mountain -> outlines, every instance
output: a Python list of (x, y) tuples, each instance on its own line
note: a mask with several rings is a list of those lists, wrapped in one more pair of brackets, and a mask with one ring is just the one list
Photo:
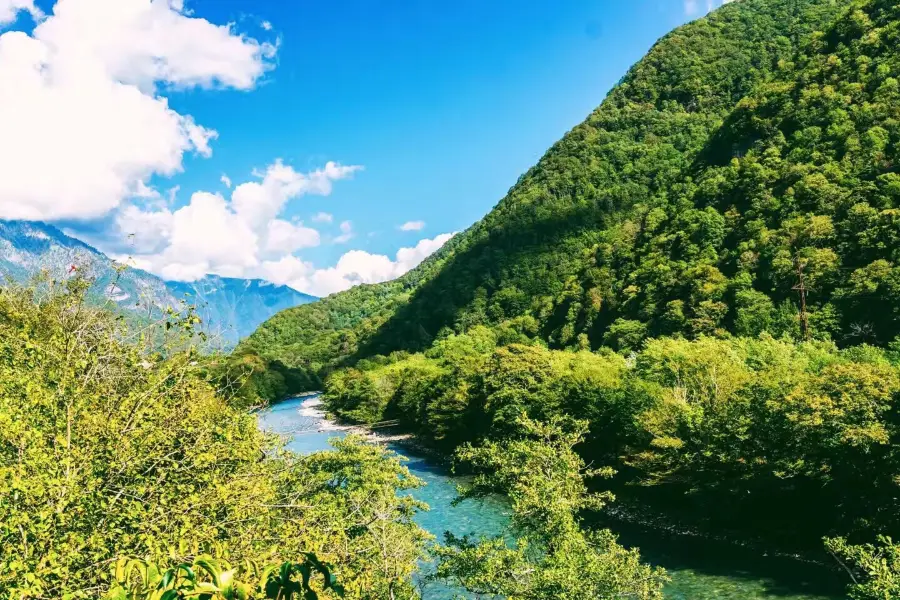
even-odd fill
[(627, 74), (593, 113), (558, 142), (523, 176), (489, 214), (416, 269), (395, 282), (351, 289), (316, 304), (289, 309), (264, 323), (241, 347), (290, 366), (321, 371), (377, 354), (425, 349), (435, 339), (479, 325), (498, 327), (506, 338), (537, 337), (553, 348), (635, 348), (645, 337), (772, 333), (776, 336), (830, 338), (842, 344), (864, 341), (884, 345), (900, 333), (900, 270), (895, 222), (900, 205), (900, 102), (897, 4), (886, 0), (739, 0), (664, 36)]
[(261, 323), (280, 311), (299, 305), (316, 301), (316, 297), (298, 292), (287, 286), (275, 285), (263, 280), (228, 278), (210, 275), (193, 282), (166, 282), (170, 292), (179, 297), (187, 296), (192, 304), (196, 304), (199, 314), (212, 331), (219, 333), (233, 346), (238, 340), (251, 334)]
[(41, 222), (0, 221), (0, 275), (21, 283), (44, 271), (57, 278), (67, 277), (73, 265), (81, 273), (95, 280), (92, 296), (99, 302), (112, 301), (121, 309), (137, 314), (150, 310), (179, 305), (182, 300), (195, 306), (215, 347), (230, 348), (269, 317), (281, 310), (317, 299), (284, 286), (274, 285), (261, 280), (247, 280), (209, 276), (194, 282), (168, 282), (139, 269), (122, 269), (97, 249), (65, 234), (55, 227)]
[(124, 309), (139, 310), (152, 306), (177, 305), (177, 300), (161, 279), (138, 269), (127, 269), (117, 272), (112, 261), (93, 247), (67, 235), (55, 227), (41, 222), (9, 221), (0, 221), (0, 274), (20, 282), (26, 281), (42, 272), (58, 279), (68, 276), (73, 266), (86, 276), (96, 280), (93, 293), (97, 300), (106, 300), (114, 302)]
[(584, 423), (589, 432), (578, 449), (586, 461), (618, 472), (610, 483), (628, 519), (681, 531), (828, 560), (819, 544), (829, 536), (828, 548), (854, 580), (853, 598), (899, 598), (896, 539), (900, 536), (900, 115), (900, 4), (895, 0), (738, 0), (665, 36), (635, 65), (594, 112), (556, 143), (489, 214), (408, 275), (392, 283), (358, 288), (274, 315), (238, 347), (244, 364), (268, 363), (271, 373), (253, 389), (262, 392), (322, 383), (327, 410), (356, 423), (394, 422), (447, 454), (536, 438), (528, 423)]

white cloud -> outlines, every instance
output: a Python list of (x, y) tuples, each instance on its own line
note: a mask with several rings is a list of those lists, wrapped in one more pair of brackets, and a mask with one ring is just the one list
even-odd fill
[(341, 234), (333, 239), (334, 243), (346, 243), (355, 236), (352, 229), (352, 223), (349, 221), (344, 221), (340, 223), (340, 228)]
[(318, 246), (320, 242), (320, 234), (313, 228), (303, 227), (301, 223), (296, 225), (280, 219), (276, 219), (268, 223), (265, 249), (267, 253), (276, 254), (288, 254), (300, 249)]
[(303, 194), (330, 195), (334, 181), (347, 178), (363, 167), (357, 166), (345, 166), (330, 161), (322, 168), (307, 174), (298, 173), (291, 167), (286, 165), (279, 159), (264, 172), (258, 174), (263, 180), (256, 182), (248, 182), (236, 186), (232, 195), (233, 208), (242, 218), (256, 227), (263, 225), (279, 214), (288, 200)]
[(266, 20), (261, 22), (261, 27), (266, 31), (271, 31), (273, 28), (272, 23)]
[(151, 211), (145, 211), (133, 205), (127, 205), (117, 212), (115, 220), (115, 225), (119, 233), (124, 236), (130, 248), (131, 253), (142, 254), (151, 254), (161, 251), (172, 236), (173, 216), (167, 207), (161, 207), (157, 210)]
[(138, 181), (131, 192), (131, 195), (137, 198), (146, 200), (149, 199), (158, 199), (162, 197), (159, 191), (152, 187), (148, 186), (142, 181)]
[(321, 169), (303, 174), (278, 160), (257, 175), (260, 179), (239, 184), (232, 191), (230, 201), (221, 195), (201, 191), (192, 195), (189, 204), (173, 212), (161, 199), (144, 209), (130, 204), (117, 211), (115, 220), (119, 238), (129, 238), (135, 265), (168, 279), (193, 280), (210, 273), (233, 277), (260, 276), (258, 272), (266, 262), (276, 263), (296, 251), (321, 244), (319, 232), (298, 222), (292, 222), (278, 217), (289, 201), (305, 194), (327, 195), (332, 191), (332, 181), (349, 177), (360, 168), (331, 162)]
[(42, 15), (41, 11), (35, 6), (33, 0), (0, 0), (0, 26), (14, 22), (17, 17), (17, 13), (21, 11), (26, 11), (30, 13), (34, 19), (39, 19)]
[[(185, 153), (210, 157), (216, 131), (171, 108), (166, 97), (168, 90), (198, 87), (251, 90), (272, 66), (277, 45), (247, 37), (228, 25), (216, 25), (185, 10), (183, 0), (57, 0), (50, 15), (45, 17), (30, 0), (0, 0), (0, 28), (13, 22), (26, 10), (36, 23), (33, 31), (0, 31), (0, 217), (45, 220), (87, 220), (108, 216), (119, 239), (106, 246), (134, 265), (170, 279), (193, 280), (210, 273), (238, 277), (261, 277), (317, 294), (327, 294), (360, 283), (374, 283), (402, 275), (447, 241), (450, 233), (398, 251), (394, 259), (354, 249), (344, 254), (333, 267), (317, 269), (293, 253), (321, 243), (319, 231), (280, 216), (290, 201), (304, 194), (330, 195), (334, 182), (351, 176), (362, 167), (328, 163), (320, 169), (302, 174), (277, 159), (254, 179), (235, 186), (225, 173), (219, 179), (230, 191), (223, 194), (200, 191), (193, 194), (186, 205), (175, 208), (176, 185), (165, 192), (149, 183), (157, 176), (170, 176), (182, 170)], [(354, 236), (351, 222), (343, 221), (336, 242), (347, 242)], [(332, 215), (320, 212), (313, 221), (332, 223)], [(262, 22), (262, 30), (271, 31), (271, 23)]]
[(408, 221), (399, 226), (400, 231), (418, 231), (422, 230), (425, 226), (425, 221)]
[(333, 215), (329, 213), (324, 212), (320, 212), (312, 217), (312, 222), (323, 223), (331, 223), (333, 220)]
[[(683, 0), (685, 14), (688, 16), (694, 16), (701, 12), (700, 9), (701, 5), (699, 0)], [(704, 14), (709, 12), (718, 7), (731, 2), (735, 0), (704, 0)]]
[(255, 231), (232, 211), (222, 196), (205, 192), (198, 192), (192, 195), (190, 204), (172, 213), (170, 243), (157, 257), (155, 270), (166, 279), (194, 279), (211, 272), (226, 276), (239, 276), (248, 268), (258, 265), (258, 254), (259, 238)]
[(426, 258), (438, 250), (456, 234), (455, 233), (442, 234), (432, 239), (426, 239), (420, 240), (416, 246), (411, 248), (402, 248), (397, 252), (396, 259), (396, 270), (401, 274), (405, 273), (415, 267)]
[(268, 261), (264, 261), (261, 266), (259, 273), (262, 278), (279, 285), (287, 285), (293, 283), (304, 282), (307, 277), (315, 270), (311, 264), (303, 261), (294, 255), (286, 255), (277, 260)]
[(373, 254), (360, 250), (352, 250), (345, 253), (332, 268), (318, 269), (294, 256), (286, 256), (276, 261), (267, 261), (261, 264), (259, 276), (275, 283), (288, 285), (302, 292), (318, 296), (324, 296), (348, 289), (358, 284), (378, 283), (399, 277), (416, 266), (446, 243), (456, 233), (446, 233), (431, 239), (423, 239), (415, 247), (399, 249), (394, 260), (385, 255)]
[[(276, 47), (239, 34), (229, 26), (219, 26), (189, 15), (178, 0), (58, 0), (51, 16), (39, 22), (31, 35), (17, 30), (0, 34), (0, 129), (4, 137), (0, 149), (0, 217), (40, 220), (93, 218), (104, 215), (138, 192), (154, 174), (168, 176), (180, 171), (185, 152), (209, 157), (216, 132), (171, 109), (159, 90), (193, 87), (251, 89), (270, 67)], [(26, 0), (0, 0), (0, 21), (9, 21), (16, 10), (35, 10)]]

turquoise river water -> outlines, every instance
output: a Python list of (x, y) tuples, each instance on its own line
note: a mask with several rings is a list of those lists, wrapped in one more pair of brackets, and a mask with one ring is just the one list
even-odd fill
[[(763, 556), (759, 553), (703, 539), (669, 535), (628, 524), (612, 523), (610, 527), (625, 546), (639, 546), (644, 560), (666, 568), (672, 580), (666, 589), (666, 598), (672, 600), (759, 600), (763, 599), (794, 600), (834, 600), (845, 597), (841, 592), (843, 582), (836, 573), (821, 567), (785, 558)], [(478, 502), (468, 501), (454, 507), (450, 504), (456, 496), (457, 480), (444, 469), (402, 447), (388, 444), (389, 448), (406, 457), (408, 470), (427, 484), (423, 487), (412, 491), (413, 496), (429, 505), (430, 510), (419, 514), (416, 519), (419, 525), (441, 539), (445, 530), (460, 535), (469, 534), (490, 536), (503, 533), (507, 522), (506, 505), (500, 500)], [(344, 436), (344, 432), (332, 428), (316, 407), (319, 401), (316, 396), (286, 400), (260, 413), (259, 422), (262, 429), (287, 436), (289, 450), (306, 453), (329, 449), (329, 438)], [(463, 592), (430, 582), (423, 590), (424, 600), (446, 600), (459, 596)]]

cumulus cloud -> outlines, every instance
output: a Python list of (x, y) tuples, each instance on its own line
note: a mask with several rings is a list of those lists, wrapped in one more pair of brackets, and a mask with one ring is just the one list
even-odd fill
[[(171, 88), (222, 88), (251, 89), (271, 66), (276, 46), (241, 35), (229, 25), (218, 25), (191, 15), (179, 0), (57, 0), (51, 15), (40, 21), (31, 34), (11, 30), (0, 35), (0, 129), (4, 137), (0, 149), (0, 218), (46, 220), (95, 218), (107, 214), (130, 197), (139, 195), (152, 175), (169, 176), (181, 170), (186, 152), (209, 157), (216, 132), (173, 110), (161, 92)], [(15, 13), (22, 10), (38, 14), (29, 0), (0, 0), (0, 23), (14, 21)]]
[(226, 276), (240, 276), (245, 270), (258, 264), (259, 239), (255, 231), (235, 214), (221, 195), (207, 192), (198, 192), (192, 195), (190, 203), (172, 213), (165, 211), (147, 212), (145, 217), (158, 219), (161, 223), (168, 219), (168, 235), (162, 251), (153, 255), (138, 256), (147, 269), (171, 280), (193, 280), (212, 272)]
[(418, 231), (422, 230), (425, 226), (425, 221), (408, 221), (399, 226), (400, 231)]
[(210, 273), (233, 277), (256, 276), (264, 261), (277, 261), (298, 250), (320, 245), (319, 232), (298, 222), (290, 222), (278, 217), (288, 202), (304, 194), (328, 195), (331, 191), (333, 181), (349, 177), (360, 168), (329, 162), (324, 168), (308, 173), (300, 173), (277, 159), (272, 165), (258, 174), (258, 180), (241, 183), (234, 188), (229, 201), (221, 195), (203, 191), (194, 193), (187, 205), (173, 211), (161, 200), (145, 208), (130, 204), (117, 212), (115, 222), (119, 239), (130, 238), (132, 245), (130, 252), (135, 266), (158, 274), (166, 279), (193, 280)]
[(432, 239), (424, 239), (419, 241), (417, 245), (411, 248), (401, 248), (397, 253), (395, 267), (399, 274), (405, 273), (416, 266), (426, 258), (435, 252), (454, 236), (456, 232), (439, 235)]
[(358, 284), (380, 283), (401, 276), (419, 264), (445, 244), (456, 233), (446, 233), (431, 239), (423, 239), (415, 246), (398, 250), (393, 260), (385, 255), (373, 254), (360, 250), (352, 250), (345, 253), (332, 268), (315, 269), (312, 264), (291, 255), (276, 260), (263, 262), (260, 267), (259, 276), (278, 284), (288, 285), (302, 292), (318, 296), (324, 296), (348, 289)]
[[(357, 250), (346, 252), (333, 267), (317, 269), (294, 253), (321, 243), (319, 231), (281, 215), (290, 201), (306, 194), (329, 195), (335, 182), (350, 177), (362, 167), (329, 162), (315, 171), (301, 174), (279, 159), (240, 185), (222, 173), (226, 193), (197, 191), (184, 206), (175, 206), (176, 186), (163, 193), (150, 182), (181, 172), (186, 153), (209, 157), (217, 131), (170, 107), (166, 92), (193, 88), (250, 90), (272, 69), (278, 45), (248, 37), (229, 25), (217, 25), (185, 9), (183, 0), (56, 0), (50, 15), (43, 15), (32, 0), (0, 0), (0, 217), (85, 223), (85, 231), (104, 231), (101, 241), (112, 256), (171, 280), (194, 280), (210, 274), (238, 277), (261, 277), (321, 296), (361, 283), (375, 283), (402, 275), (440, 247), (452, 234), (445, 234), (399, 250), (393, 258)], [(32, 31), (3, 30), (27, 12), (35, 23)], [(355, 235), (350, 221), (343, 221), (334, 242), (347, 242)], [(332, 223), (332, 215), (320, 212), (313, 221)], [(262, 22), (262, 31), (272, 30), (271, 23)]]
[(161, 251), (171, 238), (173, 225), (173, 215), (166, 206), (160, 206), (156, 210), (146, 211), (134, 205), (127, 205), (116, 214), (114, 225), (134, 253), (141, 254), (153, 254)]
[[(701, 0), (684, 0), (684, 10), (686, 15), (693, 16), (700, 14), (701, 4)], [(731, 2), (735, 0), (702, 0), (702, 6), (706, 9), (702, 12), (707, 13), (720, 6)]]
[(339, 226), (341, 233), (341, 235), (335, 237), (334, 240), (335, 243), (345, 243), (354, 237), (354, 234), (351, 221), (342, 221)]
[(320, 242), (320, 236), (317, 230), (288, 222), (280, 219), (276, 219), (268, 223), (265, 249), (267, 253), (280, 254), (290, 253), (304, 248), (318, 246)]
[(333, 220), (333, 215), (325, 212), (320, 212), (312, 217), (312, 222), (323, 223), (331, 223)]
[(307, 174), (298, 173), (291, 167), (283, 164), (282, 160), (277, 160), (274, 164), (270, 165), (264, 173), (258, 173), (262, 180), (247, 182), (236, 186), (232, 194), (232, 203), (235, 211), (246, 221), (256, 227), (266, 224), (280, 212), (288, 200), (302, 194), (330, 195), (334, 181), (348, 178), (362, 168), (358, 166), (346, 166), (330, 161), (322, 168)]
[(0, 0), (0, 27), (15, 22), (19, 12), (25, 11), (30, 13), (34, 19), (39, 19), (42, 15), (41, 11), (34, 4), (33, 0)]

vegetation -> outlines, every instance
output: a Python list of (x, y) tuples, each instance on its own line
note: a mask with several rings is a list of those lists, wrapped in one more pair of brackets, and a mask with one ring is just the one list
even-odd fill
[(647, 600), (662, 598), (662, 586), (666, 579), (663, 571), (641, 564), (638, 551), (622, 548), (608, 530), (584, 532), (578, 516), (584, 509), (599, 509), (612, 498), (611, 494), (590, 494), (585, 487), (584, 476), (612, 475), (609, 469), (589, 470), (573, 448), (586, 432), (586, 422), (556, 417), (545, 425), (523, 416), (515, 422), (520, 434), (501, 442), (489, 442), (479, 447), (465, 446), (457, 452), (457, 459), (474, 467), (478, 472), (472, 485), (463, 492), (462, 499), (501, 493), (509, 496), (513, 508), (512, 525), (520, 535), (512, 549), (502, 537), (476, 543), (448, 535), (448, 546), (439, 550), (439, 576), (457, 581), (480, 597), (507, 598), (511, 600), (540, 600), (548, 598), (567, 600), (592, 600), (598, 598), (626, 597)]
[[(312, 563), (332, 565), (347, 598), (414, 597), (411, 578), (429, 537), (411, 521), (421, 506), (402, 492), (419, 484), (393, 454), (352, 437), (337, 443), (334, 450), (302, 457), (279, 451), (275, 442), (258, 431), (255, 416), (233, 405), (206, 381), (204, 364), (191, 343), (196, 320), (191, 313), (171, 317), (159, 325), (160, 335), (129, 331), (122, 319), (85, 303), (86, 282), (77, 279), (36, 290), (0, 289), (0, 547), (0, 597), (13, 599), (98, 598), (115, 586), (115, 566), (118, 558), (139, 559), (163, 575), (173, 567), (179, 587), (188, 575), (177, 566), (196, 563), (205, 554), (235, 565), (293, 562), (302, 574)], [(316, 576), (310, 584), (323, 598), (335, 596), (329, 581)], [(144, 597), (139, 586), (128, 591), (134, 599)], [(249, 586), (267, 585), (264, 579), (243, 581)], [(293, 570), (287, 578), (299, 582)]]
[[(592, 491), (599, 475), (633, 506), (650, 505), (708, 527), (807, 550), (821, 542), (853, 580), (853, 598), (897, 598), (900, 525), (900, 243), (900, 7), (895, 0), (740, 0), (663, 37), (586, 120), (553, 146), (488, 215), (408, 275), (392, 283), (357, 288), (274, 316), (227, 358), (199, 360), (189, 341), (197, 320), (169, 315), (161, 352), (157, 334), (136, 336), (107, 313), (85, 307), (77, 288), (38, 299), (20, 290), (0, 293), (0, 593), (14, 598), (91, 597), (109, 589), (137, 598), (161, 592), (186, 595), (201, 588), (228, 598), (220, 571), (192, 569), (209, 555), (221, 565), (285, 564), (280, 589), (359, 598), (413, 598), (411, 578), (428, 540), (411, 518), (422, 507), (401, 492), (417, 484), (394, 455), (350, 437), (330, 452), (301, 457), (279, 454), (245, 410), (292, 392), (324, 386), (328, 408), (359, 423), (396, 419), (476, 474), (464, 497), (501, 492), (511, 499), (516, 539), (455, 539), (437, 548), (438, 574), (482, 595), (514, 599), (614, 597), (658, 598), (664, 578), (603, 530), (591, 530), (582, 519), (613, 497)], [(271, 578), (240, 566), (246, 593), (262, 597)], [(113, 577), (118, 557), (139, 558), (142, 573)]]
[[(689, 515), (713, 529), (762, 533), (767, 540), (808, 549), (828, 535), (827, 548), (854, 578), (856, 598), (896, 597), (896, 543), (900, 530), (900, 371), (900, 296), (896, 218), (900, 205), (900, 6), (894, 0), (741, 0), (668, 34), (632, 69), (593, 113), (550, 149), (487, 216), (417, 269), (394, 283), (361, 287), (275, 316), (244, 343), (242, 350), (324, 378), (328, 407), (344, 418), (364, 422), (395, 418), (447, 452), (470, 443), (496, 459), (484, 463), (502, 476), (506, 463), (498, 458), (522, 438), (520, 415), (546, 424), (565, 417), (589, 423), (578, 453), (589, 463), (616, 466), (615, 488), (634, 502), (655, 504), (673, 517)], [(461, 541), (449, 555), (459, 576), (494, 585), (477, 569), (482, 561), (501, 572), (526, 560), (526, 549)]]
[[(849, 294), (851, 274), (840, 261), (857, 251), (852, 245), (838, 246), (845, 225), (850, 227), (849, 207), (809, 193), (814, 180), (832, 182), (831, 196), (861, 198), (879, 212), (890, 198), (897, 104), (877, 90), (892, 76), (892, 3), (858, 2), (857, 6), (872, 22), (842, 38), (830, 32), (844, 31), (846, 5), (828, 0), (742, 0), (666, 35), (624, 78), (597, 110), (550, 149), (483, 220), (455, 238), (443, 251), (397, 282), (357, 288), (274, 316), (246, 341), (243, 346), (291, 367), (327, 372), (335, 366), (396, 350), (424, 350), (447, 328), (458, 333), (480, 324), (533, 329), (554, 348), (625, 347), (649, 336), (678, 333), (690, 337), (724, 331), (802, 335), (798, 322), (795, 257), (806, 272), (813, 335), (844, 341), (863, 338), (851, 332), (875, 330), (866, 313), (848, 301), (831, 302), (836, 293)], [(825, 68), (831, 56), (840, 57), (855, 104), (871, 106), (872, 111), (846, 111), (859, 140), (876, 124), (888, 133), (878, 163), (856, 155), (845, 161), (845, 149), (817, 142), (799, 133), (800, 123), (826, 131), (830, 115), (813, 102), (798, 121), (798, 100), (834, 87)], [(878, 198), (863, 198), (857, 184), (864, 179), (885, 190)], [(868, 245), (871, 258), (891, 261), (888, 246), (873, 240)], [(823, 279), (827, 249), (833, 250), (832, 279)], [(832, 226), (832, 233), (803, 230), (808, 221)], [(851, 59), (864, 50), (870, 61), (862, 73)], [(775, 118), (760, 107), (770, 98), (782, 112)], [(763, 130), (747, 129), (764, 115), (768, 120)], [(843, 141), (849, 130), (827, 134)], [(890, 341), (894, 335), (886, 332), (874, 341)]]
[(628, 358), (607, 350), (599, 353), (551, 350), (539, 344), (495, 346), (498, 334), (478, 326), (468, 334), (450, 335), (426, 353), (360, 362), (357, 368), (336, 372), (327, 380), (325, 398), (329, 407), (343, 418), (371, 422), (396, 418), (430, 444), (448, 450), (467, 443), (506, 439), (517, 434), (519, 414), (545, 421), (566, 417), (584, 420), (591, 426), (578, 450), (589, 462), (614, 466), (622, 471), (616, 483), (628, 496), (675, 510), (678, 506), (712, 521), (718, 527), (766, 533), (783, 543), (807, 548), (826, 534), (900, 531), (898, 488), (900, 484), (900, 403), (900, 355), (868, 345), (839, 350), (832, 342), (795, 343), (766, 336), (750, 338), (654, 339)]
[[(853, 578), (853, 584), (850, 589), (850, 597), (856, 600), (881, 599), (888, 599), (900, 597), (900, 545), (894, 544), (890, 538), (879, 536), (877, 545), (867, 544), (854, 546), (848, 545), (844, 538), (826, 539), (826, 545), (829, 550)], [(858, 575), (854, 574), (847, 565), (841, 562), (842, 558), (850, 562)]]
[[(227, 562), (217, 560), (210, 556), (198, 556), (191, 564), (183, 563), (162, 571), (157, 565), (141, 560), (119, 559), (115, 572), (115, 581), (105, 600), (176, 600), (184, 598), (203, 597), (212, 600), (242, 600), (250, 598), (265, 598), (273, 600), (291, 600), (302, 597), (311, 600), (317, 600), (319, 595), (315, 589), (332, 590), (339, 596), (344, 597), (344, 591), (329, 567), (321, 562), (314, 554), (307, 553), (302, 563), (285, 562), (280, 565), (269, 565), (257, 574), (256, 569), (232, 568)], [(320, 573), (322, 581), (319, 587), (313, 583)], [(254, 584), (245, 582), (247, 576), (259, 583)]]
[[(0, 597), (15, 599), (104, 597), (111, 600), (350, 598), (418, 598), (412, 579), (420, 561), (427, 559), (430, 537), (411, 520), (425, 506), (402, 492), (421, 485), (391, 452), (353, 435), (333, 442), (334, 450), (302, 456), (283, 451), (260, 431), (242, 396), (225, 396), (209, 381), (217, 362), (199, 356), (193, 343), (197, 317), (171, 313), (157, 331), (132, 333), (123, 318), (89, 305), (84, 295), (90, 283), (78, 278), (38, 290), (7, 288), (0, 292), (0, 539)], [(609, 498), (587, 493), (582, 480), (584, 464), (571, 448), (584, 434), (584, 423), (554, 422), (545, 426), (522, 417), (513, 424), (523, 435), (518, 442), (461, 451), (459, 457), (486, 469), (467, 496), (506, 490), (514, 501), (521, 538), (514, 549), (502, 550), (497, 539), (482, 548), (516, 556), (528, 581), (510, 581), (487, 571), (479, 577), (498, 577), (495, 587), (508, 598), (587, 598), (620, 593), (658, 599), (663, 573), (640, 564), (637, 552), (624, 550), (609, 533), (582, 534), (578, 512)], [(441, 561), (441, 577), (478, 588), (473, 576), (457, 566), (469, 550), (457, 540), (450, 548), (432, 548)], [(526, 470), (510, 471), (506, 456), (523, 461)], [(552, 493), (555, 503), (534, 512)], [(530, 576), (529, 564), (538, 565), (539, 575)]]
[(207, 356), (204, 365), (207, 377), (224, 394), (228, 396), (232, 405), (249, 409), (261, 407), (273, 400), (285, 398), (291, 390), (319, 389), (323, 385), (321, 380), (314, 372), (284, 367), (282, 361), (266, 359), (253, 352), (238, 350), (229, 355), (213, 354)]

